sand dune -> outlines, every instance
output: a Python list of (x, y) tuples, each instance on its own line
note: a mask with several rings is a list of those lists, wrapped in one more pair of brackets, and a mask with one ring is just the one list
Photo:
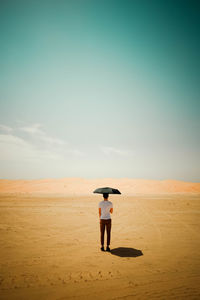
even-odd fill
[(104, 186), (108, 186), (115, 187), (119, 189), (123, 195), (133, 195), (138, 193), (145, 194), (173, 193), (200, 193), (200, 183), (185, 182), (181, 181), (171, 180), (166, 180), (160, 181), (154, 180), (132, 179), (125, 178), (121, 179), (113, 179), (109, 178), (101, 179), (94, 179), (72, 178), (64, 178), (62, 179), (53, 179), (31, 180), (0, 180), (0, 193), (40, 193), (47, 194), (51, 193), (54, 194), (77, 195), (90, 195), (95, 188)]

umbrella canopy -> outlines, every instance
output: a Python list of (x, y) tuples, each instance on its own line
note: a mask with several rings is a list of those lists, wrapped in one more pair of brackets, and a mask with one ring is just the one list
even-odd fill
[(101, 188), (97, 188), (97, 189), (93, 191), (93, 193), (97, 193), (104, 194), (104, 193), (111, 194), (121, 194), (121, 192), (117, 189), (112, 188), (108, 187), (105, 187)]

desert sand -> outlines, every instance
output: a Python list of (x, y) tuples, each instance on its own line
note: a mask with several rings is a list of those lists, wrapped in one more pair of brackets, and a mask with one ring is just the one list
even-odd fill
[(116, 187), (120, 190), (123, 195), (148, 194), (173, 193), (200, 193), (200, 183), (187, 182), (174, 180), (152, 180), (136, 179), (124, 178), (114, 179), (110, 178), (98, 179), (70, 178), (60, 178), (58, 179), (51, 179), (29, 180), (6, 180), (0, 179), (0, 193), (35, 194), (49, 194), (57, 196), (58, 195), (69, 195), (76, 196), (91, 195), (92, 191), (98, 187), (102, 187), (107, 186)]
[[(100, 180), (99, 184), (96, 180), (90, 185), (80, 183), (81, 179), (70, 179), (79, 183), (79, 189), (67, 191), (65, 187), (56, 195), (59, 188), (56, 181), (51, 179), (34, 182), (12, 181), (0, 180), (0, 299), (86, 299), (200, 299), (200, 217), (200, 193), (198, 193), (199, 184), (186, 184), (182, 190), (177, 182), (165, 183), (165, 187), (156, 193), (155, 182), (149, 182), (149, 186), (143, 186), (143, 193), (139, 193), (141, 182), (135, 188), (136, 194), (128, 195), (128, 185), (133, 192), (130, 182), (126, 181), (123, 186), (112, 186), (125, 192), (120, 195), (110, 195), (109, 200), (113, 202), (113, 206), (110, 253), (100, 251), (100, 238), (98, 204), (102, 199), (102, 195), (92, 194), (90, 188), (108, 185), (115, 182)], [(50, 186), (48, 182), (52, 182), (52, 189), (45, 190)], [(186, 193), (184, 188), (190, 190)], [(80, 195), (76, 196), (77, 190)], [(170, 188), (172, 192), (166, 191)]]

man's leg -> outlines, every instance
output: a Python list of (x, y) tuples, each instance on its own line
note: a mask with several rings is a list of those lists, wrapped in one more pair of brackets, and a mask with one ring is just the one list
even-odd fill
[(101, 245), (104, 246), (104, 239), (105, 227), (105, 223), (101, 218), (100, 220), (100, 224), (101, 238)]
[(110, 244), (111, 230), (111, 219), (109, 219), (106, 224), (107, 239), (107, 246), (111, 245)]

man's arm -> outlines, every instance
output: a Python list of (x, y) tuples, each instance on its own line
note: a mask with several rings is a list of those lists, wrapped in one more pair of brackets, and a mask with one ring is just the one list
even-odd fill
[(111, 208), (110, 211), (110, 213), (113, 213), (113, 208)]
[(99, 208), (99, 218), (101, 215), (101, 208)]

